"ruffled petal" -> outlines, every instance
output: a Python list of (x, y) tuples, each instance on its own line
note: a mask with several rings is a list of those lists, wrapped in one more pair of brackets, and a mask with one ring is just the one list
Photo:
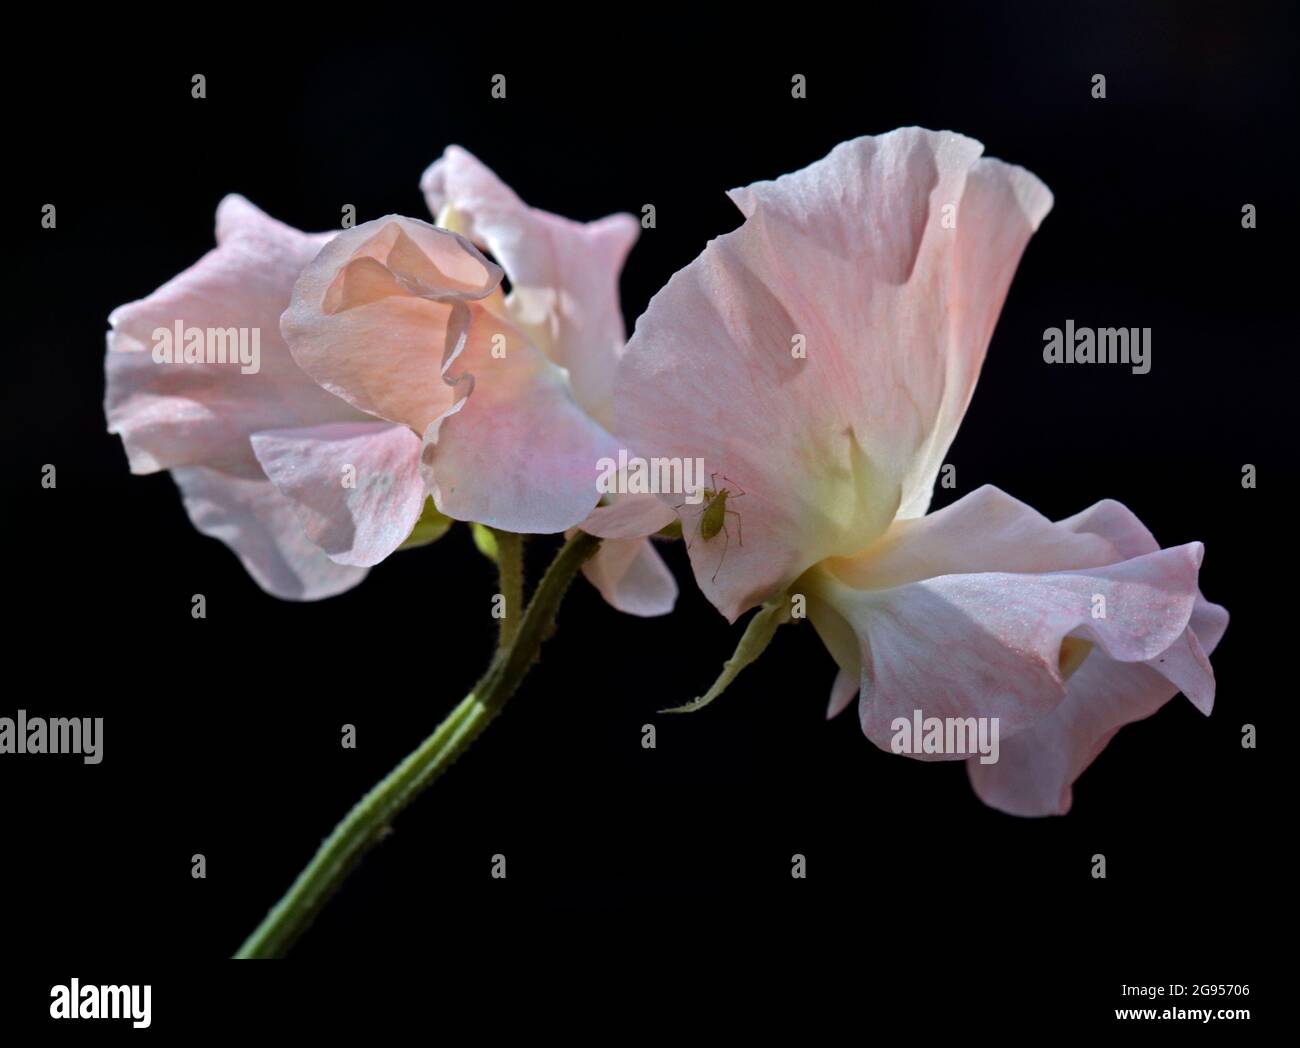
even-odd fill
[(362, 566), (377, 564), (399, 547), (411, 533), (425, 503), (427, 495), (419, 473), (420, 438), (405, 426), (377, 421), (358, 423), (340, 423), (300, 429), (272, 430), (252, 435), (252, 448), (266, 474), (282, 494), (293, 502), (308, 537), (337, 563)]
[(921, 518), (897, 520), (878, 541), (851, 558), (829, 558), (819, 570), (858, 590), (882, 590), (941, 575), (988, 572), (1027, 573), (1058, 571), (1102, 566), (1160, 549), (1152, 539), (1150, 548), (1120, 550), (1104, 531), (1072, 527), (1069, 522), (1056, 523), (992, 485), (985, 485), (941, 510)]
[(1166, 658), (1172, 674), (1193, 678), (1194, 668), (1178, 649), (1198, 598), (1197, 575), (1203, 548), (1198, 543), (1125, 559), (1113, 543), (1102, 536), (1049, 521), (994, 488), (984, 488), (929, 518), (897, 522), (886, 536), (856, 559), (825, 562), (800, 582), (810, 593), (809, 614), (843, 669), (851, 632), (862, 668), (860, 709), (864, 732), (879, 746), (889, 749), (895, 718), (997, 717), (1003, 738), (1022, 731), (1056, 708), (1065, 697), (1070, 655), (1087, 649), (1078, 644), (1065, 647), (1066, 638), (1090, 643), (1097, 649), (1083, 661), (1104, 657), (1129, 664)]
[[(1207, 602), (1198, 587), (1192, 621), (1180, 642), (1158, 659), (1160, 673), (1174, 683), (1202, 713), (1208, 715), (1213, 708), (1214, 680), (1207, 656), (1219, 642), (1227, 626), (1228, 612), (1221, 606)], [(1138, 517), (1116, 500), (1104, 500), (1059, 523), (1075, 532), (1100, 536), (1110, 542), (1122, 557), (1140, 556), (1159, 549), (1158, 543)]]
[(280, 327), (296, 362), (321, 385), (367, 414), (405, 425), (420, 434), (461, 395), (444, 377), (480, 318), (490, 316), (479, 302), (495, 291), (502, 273), (464, 238), (415, 220), (392, 215), (360, 225), (335, 237), (300, 275)]
[[(1025, 730), (1001, 741), (998, 762), (987, 765), (972, 759), (966, 763), (974, 789), (983, 802), (1006, 813), (1021, 816), (1063, 815), (1071, 808), (1073, 784), (1123, 725), (1151, 716), (1177, 693), (1181, 685), (1170, 679), (1160, 658), (1133, 663), (1114, 661), (1095, 652), (1089, 655), (1069, 682), (1066, 698), (1058, 707)], [(1213, 650), (1227, 623), (1227, 613), (1222, 607), (1200, 601), (1192, 617), (1185, 641), (1186, 659), (1201, 663), (1202, 690), (1207, 683), (1212, 696), (1213, 678), (1206, 655)]]
[[(208, 464), (251, 478), (260, 474), (248, 450), (248, 435), (257, 430), (360, 418), (359, 413), (321, 388), (296, 366), (280, 334), (279, 319), (300, 272), (328, 240), (328, 235), (307, 235), (274, 220), (240, 197), (228, 196), (217, 211), (217, 248), (146, 298), (120, 307), (112, 312), (107, 342), (105, 411), (110, 431), (121, 436), (134, 473), (148, 473), (180, 465)], [(228, 363), (155, 361), (156, 331), (174, 332), (178, 323), (184, 329), (212, 330), (211, 348), (224, 350)], [(239, 329), (244, 329), (244, 346), (249, 358), (256, 338), (256, 370), (229, 355), (239, 344)]]
[[(474, 521), (506, 531), (543, 534), (563, 531), (585, 519), (599, 501), (598, 462), (617, 453), (615, 440), (574, 402), (565, 375), (502, 318), (485, 314), (476, 320), (455, 363), (458, 373), (447, 377), (462, 395), (426, 428), (421, 462), (422, 474), (439, 510), (456, 519)], [(505, 347), (501, 356), (493, 355), (493, 345)]]
[(616, 433), (645, 456), (701, 457), (726, 491), (734, 525), (705, 541), (699, 531), (705, 504), (682, 517), (697, 580), (714, 604), (731, 620), (826, 557), (853, 555), (881, 536), (896, 515), (922, 513), (936, 471), (967, 402), (1012, 274), (1027, 240), (1050, 206), (1051, 195), (1031, 174), (998, 162), (980, 160), (981, 144), (959, 135), (911, 129), (845, 143), (808, 168), (731, 194), (747, 218), (742, 228), (716, 239), (657, 294), (640, 320), (620, 367), (615, 398)]
[(641, 231), (632, 215), (618, 214), (590, 223), (577, 222), (527, 206), (494, 173), (463, 148), (452, 146), (426, 170), (420, 182), (429, 208), (440, 224), (456, 230), (491, 252), (504, 269), (513, 288), (508, 301), (511, 317), (552, 361), (568, 370), (575, 400), (590, 414), (608, 428), (615, 368), (624, 347), (626, 333), (619, 302), (618, 279), (626, 256)]
[(184, 505), (196, 529), (225, 543), (239, 558), (250, 575), (264, 591), (280, 599), (310, 601), (336, 595), (358, 584), (367, 575), (367, 568), (337, 564), (307, 538), (293, 502), (281, 495), (269, 480), (238, 477), (202, 466), (176, 468), (171, 472), (182, 494)]
[[(1015, 816), (1041, 816), (1067, 813), (1072, 803), (1072, 785), (1122, 726), (1152, 715), (1181, 690), (1203, 714), (1211, 713), (1215, 687), (1213, 671), (1208, 659), (1226, 630), (1229, 615), (1223, 607), (1209, 602), (1198, 591), (1188, 628), (1174, 645), (1154, 658), (1140, 663), (1117, 662), (1093, 651), (1069, 680), (1064, 702), (1023, 731), (1002, 740), (998, 762), (991, 764), (967, 761), (973, 787), (984, 803)], [(1072, 530), (1104, 536), (1125, 557), (1143, 556), (1158, 548), (1158, 544), (1138, 518), (1118, 502), (1106, 500), (1060, 523)]]
[(421, 476), (441, 513), (518, 533), (561, 532), (584, 518), (597, 503), (597, 461), (614, 453), (613, 439), (574, 402), (564, 371), (549, 361), (505, 315), (484, 303), (500, 282), (501, 271), (463, 237), (411, 219), (391, 216), (353, 228), (332, 241), (302, 274), (281, 324), (295, 359), (321, 384), (370, 414), (410, 427), (422, 436)]

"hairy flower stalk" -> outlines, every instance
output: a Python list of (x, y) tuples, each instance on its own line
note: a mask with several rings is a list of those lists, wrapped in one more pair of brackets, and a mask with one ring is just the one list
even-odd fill
[[(512, 613), (509, 596), (499, 645), (487, 670), (473, 690), (454, 708), (433, 733), (356, 804), (321, 846), (316, 855), (235, 955), (240, 959), (273, 958), (283, 956), (370, 848), (379, 841), (394, 818), (428, 787), (468, 748), (514, 693), (536, 659), (543, 641), (552, 633), (560, 603), (579, 569), (599, 549), (602, 540), (580, 531), (568, 539), (544, 575), (522, 619)], [(520, 555), (522, 543), (517, 537), (498, 546), (503, 590), (521, 591)], [(515, 618), (518, 624), (509, 630), (505, 624)]]

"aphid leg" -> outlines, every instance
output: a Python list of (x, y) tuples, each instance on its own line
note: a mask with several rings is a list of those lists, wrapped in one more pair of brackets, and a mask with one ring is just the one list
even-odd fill
[(746, 493), (744, 489), (739, 486), (736, 482), (724, 474), (715, 474), (720, 475), (730, 484), (736, 484), (737, 490), (730, 493), (730, 497), (735, 498), (743, 497)]
[(735, 515), (738, 519), (738, 545), (743, 546), (743, 518), (739, 512), (740, 511), (727, 510), (724, 515)]
[(711, 581), (716, 583), (717, 576), (723, 565), (729, 544), (729, 533), (724, 522), (722, 525), (722, 531), (724, 535), (724, 546), (721, 557), (713, 575)]

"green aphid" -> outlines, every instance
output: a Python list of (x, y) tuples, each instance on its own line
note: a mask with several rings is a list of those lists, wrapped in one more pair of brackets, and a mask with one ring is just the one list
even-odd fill
[(703, 541), (712, 541), (720, 532), (724, 537), (724, 546), (721, 558), (712, 578), (714, 582), (724, 562), (730, 539), (726, 521), (727, 516), (737, 516), (738, 544), (743, 547), (743, 519), (738, 511), (728, 508), (728, 500), (743, 497), (746, 493), (737, 486), (737, 490), (717, 486), (716, 478), (720, 475), (730, 483), (735, 483), (726, 476), (715, 472), (710, 479), (710, 486), (703, 491), (704, 507), (698, 518), (697, 533)]

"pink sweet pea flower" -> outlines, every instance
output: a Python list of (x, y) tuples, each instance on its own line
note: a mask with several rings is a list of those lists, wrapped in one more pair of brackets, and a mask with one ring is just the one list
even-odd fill
[[(609, 415), (609, 386), (625, 338), (617, 298), (617, 271), (638, 230), (629, 215), (583, 225), (528, 209), (466, 152), (453, 149), (424, 175), (429, 198), (456, 200), (457, 217), (499, 253), (517, 284), (508, 299), (498, 288), (502, 271), (462, 235), (393, 215), (334, 236), (301, 234), (232, 196), (218, 210), (218, 249), (148, 298), (113, 312), (106, 363), (108, 428), (122, 436), (134, 473), (172, 469), (195, 527), (228, 543), (261, 587), (280, 598), (318, 599), (347, 589), (411, 537), (431, 494), (453, 516), (517, 531), (558, 532), (591, 518), (591, 531), (611, 537), (584, 570), (613, 606), (635, 614), (666, 614), (676, 598), (673, 578), (646, 540), (600, 526), (608, 509), (597, 510), (596, 462), (616, 448), (602, 423)], [(254, 329), (260, 334), (260, 367), (249, 370), (236, 361), (155, 361), (153, 333), (179, 324), (185, 329)]]
[[(452, 148), (425, 172), (422, 183), (431, 211), (446, 229), (394, 215), (342, 232), (303, 272), (281, 323), (296, 363), (320, 384), (361, 411), (402, 425), (421, 438), (420, 472), (441, 513), (519, 533), (560, 532), (585, 522), (598, 505), (597, 462), (618, 452), (606, 425), (611, 413), (611, 386), (625, 336), (617, 294), (618, 270), (640, 227), (626, 214), (584, 225), (527, 207), (490, 171), (464, 150)], [(626, 540), (613, 533), (585, 571), (614, 607), (638, 614), (665, 614), (675, 602), (675, 582), (642, 533)], [(321, 490), (333, 481), (329, 463), (314, 471), (293, 460), (282, 471), (262, 458), (272, 479)], [(499, 290), (501, 270), (477, 251), (471, 240), (493, 253), (512, 283), (509, 296)], [(602, 533), (597, 513), (591, 530)]]
[[(760, 602), (802, 593), (811, 620), (841, 669), (829, 707), (832, 716), (858, 695), (862, 730), (876, 745), (890, 750), (896, 718), (997, 718), (1001, 740), (997, 763), (967, 762), (975, 789), (985, 803), (1020, 816), (1066, 812), (1072, 784), (1120, 726), (1150, 714), (1180, 690), (1208, 714), (1215, 689), (1208, 658), (1226, 626), (1227, 613), (1198, 594), (1199, 543), (1163, 550), (1130, 512), (1110, 501), (1056, 524), (990, 486), (926, 517), (934, 482), (966, 408), (1020, 254), (1053, 203), (1047, 188), (1026, 170), (983, 157), (981, 144), (959, 135), (911, 128), (847, 142), (802, 171), (730, 193), (746, 218), (741, 228), (714, 240), (654, 298), (638, 324), (621, 364), (615, 401), (618, 434), (648, 455), (701, 457), (728, 493), (726, 529), (706, 539), (702, 516), (708, 504), (679, 509), (697, 582), (730, 621)], [(967, 754), (912, 754), (936, 760)]]
[[(405, 452), (418, 453), (419, 441), (410, 432), (356, 410), (318, 386), (292, 362), (278, 322), (299, 273), (329, 239), (329, 234), (309, 235), (275, 221), (239, 196), (228, 196), (217, 209), (217, 248), (145, 299), (117, 308), (111, 315), (107, 342), (105, 411), (110, 432), (121, 435), (133, 474), (171, 470), (196, 529), (226, 542), (262, 589), (284, 599), (314, 600), (337, 594), (361, 581), (380, 548), (401, 543), (420, 512), (423, 496), (414, 464), (404, 471), (399, 464)], [(264, 452), (279, 457), (291, 445), (305, 455), (317, 443), (346, 450), (345, 462), (358, 464), (358, 487), (345, 490), (337, 473), (327, 503), (313, 507), (320, 526), (305, 530), (294, 502), (276, 489), (259, 462), (257, 448), (265, 440)], [(230, 358), (241, 328), (250, 347), (255, 331), (259, 353), (255, 365)], [(178, 327), (199, 333), (189, 355), (167, 335)], [(367, 485), (365, 463), (378, 464), (394, 481)], [(351, 535), (353, 519), (359, 523), (360, 538)], [(210, 328), (221, 345), (206, 337)]]
[[(602, 446), (607, 452), (615, 445), (607, 432), (612, 421), (614, 377), (626, 343), (626, 331), (619, 302), (618, 281), (625, 258), (639, 235), (639, 223), (626, 213), (583, 224), (526, 205), (497, 176), (468, 151), (453, 145), (425, 171), (420, 182), (428, 208), (440, 226), (456, 229), (493, 255), (510, 281), (511, 289), (503, 304), (507, 314), (538, 350), (565, 374), (573, 400), (602, 430)], [(672, 574), (644, 535), (673, 521), (656, 500), (616, 495), (581, 521), (582, 529), (605, 539), (597, 553), (583, 567), (584, 574), (612, 606), (627, 613), (651, 617), (671, 612), (678, 592)], [(646, 529), (628, 528), (623, 522), (638, 503)], [(547, 440), (545, 425), (535, 435)], [(591, 505), (589, 489), (582, 500)], [(594, 471), (579, 477), (591, 481)]]

